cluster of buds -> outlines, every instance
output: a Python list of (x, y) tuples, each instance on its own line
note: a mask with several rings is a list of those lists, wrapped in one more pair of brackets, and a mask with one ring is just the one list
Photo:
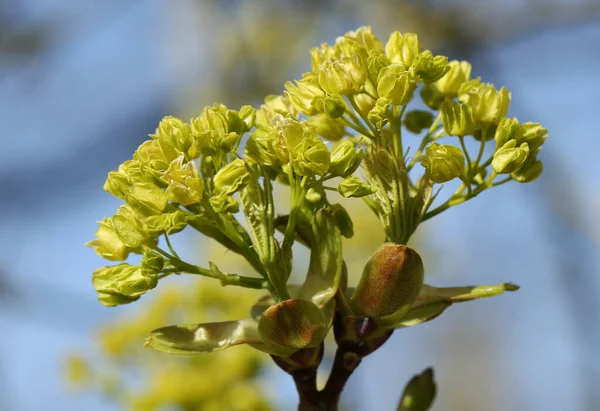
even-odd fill
[[(339, 345), (360, 358), (384, 342), (393, 329), (415, 325), (436, 317), (452, 303), (493, 295), (516, 288), (510, 285), (440, 289), (423, 284), (424, 270), (419, 254), (405, 245), (420, 223), (495, 186), (511, 181), (526, 182), (536, 180), (543, 168), (537, 157), (548, 133), (541, 125), (507, 118), (511, 94), (471, 76), (471, 66), (424, 50), (415, 34), (394, 32), (384, 45), (366, 26), (337, 39), (334, 45), (325, 44), (311, 50), (312, 70), (295, 82), (286, 82), (284, 94), (268, 96), (258, 110), (246, 105), (237, 112), (219, 104), (206, 108), (199, 117), (187, 122), (171, 117), (165, 118), (148, 141), (141, 145), (132, 158), (110, 173), (104, 189), (126, 202), (114, 216), (100, 221), (96, 239), (88, 243), (105, 259), (123, 262), (130, 253), (144, 254), (139, 267), (122, 264), (95, 271), (94, 282), (102, 303), (109, 306), (135, 301), (167, 275), (185, 273), (210, 277), (223, 284), (268, 290), (269, 296), (258, 303), (250, 319), (158, 329), (149, 337), (147, 344), (167, 352), (206, 352), (246, 343), (277, 358), (291, 370), (311, 366), (321, 358), (323, 340), (333, 324)], [(331, 203), (326, 191), (336, 191), (346, 198), (361, 198), (380, 219), (387, 240), (368, 261), (357, 289), (346, 286), (341, 237), (353, 236), (352, 222), (343, 206)], [(213, 262), (204, 268), (181, 260), (171, 245), (168, 237), (190, 226), (245, 258), (257, 273), (254, 277), (222, 272)], [(310, 249), (310, 265), (302, 286), (291, 287), (288, 283), (293, 263), (292, 246), (297, 239)], [(276, 213), (272, 189), (276, 183), (288, 187), (290, 209)], [(462, 183), (456, 191), (433, 209), (441, 184), (457, 179)], [(467, 151), (467, 139), (479, 147), (476, 155)], [(496, 141), (492, 153), (486, 153), (487, 142)], [(169, 250), (159, 247), (159, 238), (163, 236)], [(238, 220), (244, 215), (247, 227)]]

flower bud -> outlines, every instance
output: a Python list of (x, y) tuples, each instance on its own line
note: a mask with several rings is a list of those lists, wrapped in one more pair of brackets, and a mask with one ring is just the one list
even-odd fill
[(418, 295), (423, 284), (424, 274), (424, 268), (421, 258), (417, 252), (410, 247), (389, 243), (384, 243), (377, 250), (365, 266), (359, 283), (351, 299), (362, 312), (371, 317), (381, 317), (410, 307)]
[(254, 108), (249, 105), (244, 105), (240, 110), (238, 115), (243, 124), (243, 132), (247, 132), (251, 130), (254, 126), (256, 117)]
[(392, 102), (391, 100), (386, 98), (380, 97), (377, 101), (375, 105), (369, 113), (367, 117), (370, 122), (375, 125), (377, 130), (382, 130), (383, 126), (388, 123), (388, 109)]
[(145, 169), (149, 171), (155, 178), (160, 179), (168, 168), (172, 161), (181, 155), (181, 151), (180, 153), (171, 142), (165, 139), (158, 139), (154, 140), (149, 140), (140, 145), (132, 157), (141, 163)]
[(230, 195), (224, 194), (214, 196), (209, 199), (209, 202), (216, 213), (230, 213), (234, 214), (239, 211), (240, 207), (238, 200)]
[(346, 104), (342, 96), (338, 94), (332, 94), (315, 100), (314, 103), (317, 112), (326, 114), (329, 117), (333, 119), (337, 119), (343, 116), (346, 111)]
[(331, 163), (328, 171), (333, 175), (343, 177), (347, 177), (354, 173), (359, 166), (364, 156), (364, 152), (362, 150), (356, 151), (355, 144), (348, 140), (346, 140), (336, 145), (331, 155)]
[(328, 60), (324, 62), (319, 70), (318, 77), (319, 84), (324, 91), (329, 94), (353, 95), (358, 93), (366, 80), (366, 72), (364, 67), (358, 56), (354, 56), (344, 58), (340, 60)]
[(359, 109), (359, 112), (361, 115), (366, 117), (371, 110), (372, 110), (376, 103), (375, 99), (369, 95), (365, 93), (361, 93), (354, 97), (355, 102)]
[(371, 27), (367, 26), (362, 26), (355, 31), (348, 32), (345, 37), (350, 37), (356, 39), (359, 44), (369, 53), (376, 53), (380, 54), (384, 53), (384, 47), (380, 40), (372, 33)]
[(158, 127), (153, 135), (149, 135), (154, 139), (163, 139), (167, 141), (179, 152), (187, 153), (189, 148), (193, 145), (193, 140), (190, 125), (186, 124), (180, 119), (171, 116), (167, 116), (161, 120)]
[(433, 56), (432, 51), (426, 50), (418, 55), (415, 59), (410, 69), (426, 84), (434, 82), (444, 76), (449, 68), (448, 65), (448, 58), (445, 56)]
[(434, 120), (432, 112), (421, 110), (411, 110), (405, 114), (403, 123), (406, 128), (410, 131), (417, 134), (421, 132), (422, 130), (427, 129), (432, 125)]
[(304, 176), (323, 175), (327, 173), (330, 165), (330, 153), (323, 141), (314, 135), (314, 138), (304, 138), (300, 144), (290, 154), (290, 163), (297, 174)]
[(245, 163), (242, 159), (236, 159), (218, 171), (213, 180), (214, 186), (213, 195), (231, 195), (238, 191), (247, 184), (250, 178), (250, 174)]
[(541, 161), (536, 159), (533, 155), (527, 159), (521, 167), (511, 173), (512, 179), (518, 182), (523, 183), (527, 183), (535, 181), (541, 174), (543, 170), (543, 165)]
[(128, 193), (131, 187), (131, 184), (125, 174), (119, 171), (109, 171), (107, 179), (104, 185), (104, 190), (116, 197), (124, 200), (126, 194)]
[(328, 60), (337, 58), (336, 51), (333, 47), (326, 43), (322, 43), (319, 48), (315, 47), (310, 50), (311, 58), (311, 66), (313, 72), (317, 73), (324, 62)]
[(148, 231), (147, 227), (139, 218), (131, 208), (129, 205), (121, 205), (117, 212), (112, 218), (112, 223), (114, 231), (124, 245), (132, 249), (136, 249), (143, 245), (152, 245), (155, 241)]
[(303, 348), (319, 346), (327, 333), (328, 326), (320, 310), (316, 305), (309, 301), (298, 299), (291, 299), (270, 307), (261, 316), (258, 327), (259, 333), (266, 347), (273, 353), (280, 356), (287, 356)]
[(448, 63), (450, 70), (434, 84), (438, 90), (452, 100), (457, 97), (460, 86), (464, 83), (470, 80), (471, 70), (471, 64), (466, 61), (459, 61), (455, 60)]
[(329, 141), (337, 141), (343, 138), (346, 134), (345, 123), (341, 120), (336, 118), (332, 118), (325, 114), (317, 114), (317, 115), (309, 117), (308, 122), (310, 125), (314, 127), (316, 133), (320, 136)]
[(286, 92), (284, 93), (294, 107), (301, 113), (308, 116), (314, 115), (318, 112), (314, 106), (313, 102), (317, 99), (325, 96), (325, 94), (319, 85), (317, 73), (305, 73), (302, 80), (298, 81), (294, 84), (289, 81), (285, 83)]
[(305, 200), (309, 203), (315, 205), (319, 204), (323, 199), (325, 197), (325, 193), (323, 188), (319, 186), (317, 186), (309, 188), (305, 196)]
[(370, 54), (367, 58), (367, 69), (369, 77), (372, 82), (376, 83), (379, 76), (380, 71), (384, 68), (392, 64), (390, 60), (383, 54)]
[(443, 125), (445, 130), (449, 135), (456, 136), (472, 135), (475, 131), (475, 124), (471, 108), (468, 104), (462, 103), (458, 103), (453, 100), (446, 100), (441, 107), (441, 116)]
[(517, 141), (513, 139), (506, 143), (493, 154), (492, 167), (497, 173), (502, 174), (512, 173), (512, 172), (517, 170), (523, 165), (529, 154), (529, 148), (526, 142), (517, 147)]
[(543, 145), (544, 141), (548, 138), (548, 131), (538, 123), (528, 122), (527, 123), (521, 124), (516, 131), (514, 139), (515, 138), (518, 144), (527, 143), (531, 152), (537, 152), (539, 148)]
[(440, 145), (436, 143), (432, 143), (426, 150), (426, 154), (418, 159), (426, 170), (426, 173), (432, 181), (439, 184), (449, 181), (461, 175), (464, 167), (465, 161), (463, 153), (459, 148), (451, 145)]
[(124, 263), (118, 265), (99, 268), (94, 271), (92, 277), (92, 282), (94, 286), (99, 294), (99, 299), (105, 306), (113, 306), (131, 302), (152, 289), (155, 288), (158, 282), (157, 273), (144, 272), (140, 267)]
[(432, 368), (428, 368), (421, 374), (414, 376), (409, 382), (405, 388), (397, 411), (422, 411), (429, 410), (436, 394), (436, 387)]
[(375, 193), (376, 189), (372, 186), (364, 183), (359, 177), (354, 176), (346, 178), (342, 181), (338, 187), (338, 191), (342, 196), (346, 198), (351, 197), (361, 197), (369, 195)]
[(170, 183), (166, 190), (166, 193), (169, 199), (184, 206), (199, 203), (202, 198), (204, 185), (195, 163), (191, 162), (185, 163), (185, 158), (182, 155), (171, 163), (164, 176)]
[(495, 132), (494, 136), (496, 143), (496, 150), (503, 146), (507, 142), (515, 138), (516, 133), (519, 127), (519, 123), (517, 119), (504, 118), (499, 124)]
[[(506, 115), (511, 99), (511, 93), (504, 87), (497, 91), (492, 84), (481, 84), (473, 92), (469, 92), (458, 98), (463, 102), (467, 102), (471, 106), (474, 119), (478, 124), (498, 124)], [(465, 88), (468, 83), (464, 83), (461, 87), (461, 91)]]
[(377, 86), (377, 91), (380, 96), (391, 100), (392, 104), (397, 105), (406, 105), (411, 99), (416, 87), (416, 83), (402, 65), (394, 64), (384, 68), (380, 71)]
[(140, 266), (144, 274), (152, 276), (160, 274), (167, 264), (165, 259), (161, 255), (154, 251), (148, 251), (144, 253)]
[(177, 233), (183, 230), (188, 224), (188, 215), (184, 212), (180, 210), (176, 210), (175, 212), (167, 213), (163, 213), (159, 215), (147, 217), (144, 221), (148, 228), (148, 230), (152, 236), (157, 237), (165, 233), (169, 234), (169, 235)]
[(108, 260), (117, 261), (125, 261), (132, 250), (123, 243), (115, 231), (112, 219), (110, 218), (105, 218), (97, 223), (99, 226), (95, 233), (97, 238), (86, 243), (85, 245), (94, 249), (98, 255)]
[(385, 47), (386, 56), (391, 60), (392, 63), (398, 63), (403, 65), (407, 68), (411, 66), (416, 57), (421, 53), (421, 46), (415, 33), (406, 33), (403, 35), (397, 31), (392, 33)]
[(151, 183), (136, 183), (131, 188), (130, 193), (125, 195), (125, 200), (137, 214), (144, 216), (148, 216), (161, 214), (166, 208), (168, 201), (167, 194), (162, 189)]
[(335, 221), (336, 226), (338, 227), (342, 235), (346, 238), (352, 238), (354, 234), (353, 227), (353, 223), (346, 209), (340, 204), (332, 204), (329, 208)]

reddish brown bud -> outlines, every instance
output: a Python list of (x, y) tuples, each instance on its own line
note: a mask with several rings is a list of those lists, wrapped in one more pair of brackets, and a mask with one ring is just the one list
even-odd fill
[(410, 247), (390, 243), (386, 243), (381, 245), (369, 260), (365, 266), (360, 282), (351, 299), (366, 316), (377, 317), (391, 314), (403, 309), (407, 309), (416, 299), (423, 284), (424, 274), (424, 268), (421, 258), (417, 252)]

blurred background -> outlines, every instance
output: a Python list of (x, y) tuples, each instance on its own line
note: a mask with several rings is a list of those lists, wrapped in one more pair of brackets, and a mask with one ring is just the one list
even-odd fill
[[(531, 185), (510, 184), (493, 190), (424, 224), (415, 240), (426, 261), (427, 282), (437, 285), (480, 284), (514, 281), (522, 286), (520, 292), (450, 308), (438, 321), (396, 332), (389, 342), (365, 360), (344, 391), (345, 410), (394, 410), (403, 386), (415, 374), (433, 365), (439, 386), (433, 411), (503, 410), (600, 410), (600, 223), (600, 185), (598, 181), (600, 140), (592, 124), (600, 109), (600, 3), (595, 0), (428, 0), (263, 0), (87, 1), (0, 0), (0, 121), (2, 128), (0, 159), (0, 328), (0, 411), (67, 410), (293, 410), (297, 399), (291, 379), (271, 368), (265, 358), (244, 350), (215, 360), (173, 359), (141, 348), (144, 333), (170, 318), (195, 318), (210, 305), (212, 315), (223, 321), (250, 306), (254, 297), (228, 297), (209, 285), (190, 288), (184, 278), (169, 278), (168, 287), (131, 305), (108, 310), (98, 303), (91, 282), (91, 271), (105, 263), (82, 244), (93, 238), (97, 220), (113, 214), (120, 202), (101, 189), (108, 172), (127, 159), (167, 113), (188, 119), (216, 100), (237, 109), (244, 104), (258, 105), (266, 94), (280, 93), (284, 82), (310, 69), (308, 49), (366, 24), (384, 41), (392, 30), (417, 32), (424, 46), (453, 59), (470, 59), (474, 74), (514, 92), (509, 115), (543, 124), (551, 134), (541, 158), (546, 163), (543, 177)], [(367, 213), (354, 212), (356, 237), (345, 244), (345, 251), (357, 271), (382, 238)], [(198, 261), (231, 257), (198, 237), (184, 234), (175, 237), (177, 245)]]

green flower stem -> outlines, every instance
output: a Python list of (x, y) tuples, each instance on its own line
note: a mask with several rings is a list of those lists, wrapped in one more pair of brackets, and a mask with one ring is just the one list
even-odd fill
[[(425, 149), (428, 143), (435, 140), (440, 137), (438, 134), (445, 131), (443, 129), (439, 130), (439, 125), (441, 121), (441, 114), (438, 114), (434, 121), (423, 138), (418, 148), (407, 167), (407, 172), (411, 170), (415, 165)], [(436, 134), (434, 133), (439, 132)]]
[(169, 237), (167, 233), (165, 233), (164, 236), (168, 247), (170, 251), (175, 257), (179, 258), (178, 254), (176, 252), (172, 246), (171, 242), (170, 241)]
[(361, 125), (358, 125), (354, 123), (347, 118), (343, 116), (339, 118), (344, 122), (344, 124), (347, 126), (351, 128), (361, 134), (371, 139), (372, 140), (376, 139), (375, 138), (370, 132)]
[(260, 278), (249, 277), (241, 276), (236, 274), (220, 273), (218, 274), (211, 270), (187, 263), (161, 249), (160, 247), (156, 247), (153, 249), (168, 259), (170, 264), (174, 266), (174, 269), (166, 269), (162, 278), (174, 273), (185, 273), (201, 275), (219, 280), (223, 286), (234, 285), (250, 288), (259, 289), (265, 289), (269, 287), (269, 283)]
[(489, 127), (490, 126), (484, 126), (482, 133), (481, 141), (479, 150), (478, 155), (473, 165), (473, 169), (477, 169), (480, 162), (482, 158), (484, 151), (485, 144)]
[[(358, 115), (359, 115), (370, 130), (373, 136), (377, 136), (377, 131), (376, 129), (371, 123), (361, 112), (356, 102), (354, 97), (350, 97), (349, 100), (353, 108)], [(353, 116), (354, 119), (357, 116)]]
[(450, 197), (450, 199), (443, 204), (431, 211), (425, 213), (423, 217), (422, 221), (425, 221), (437, 215), (451, 207), (464, 203), (470, 199), (475, 197), (486, 189), (498, 185), (503, 184), (511, 179), (503, 180), (494, 185), (493, 181), (498, 174), (494, 171), (490, 176), (485, 183), (465, 195), (459, 196), (465, 190), (466, 186), (464, 183), (457, 190), (454, 195)]

